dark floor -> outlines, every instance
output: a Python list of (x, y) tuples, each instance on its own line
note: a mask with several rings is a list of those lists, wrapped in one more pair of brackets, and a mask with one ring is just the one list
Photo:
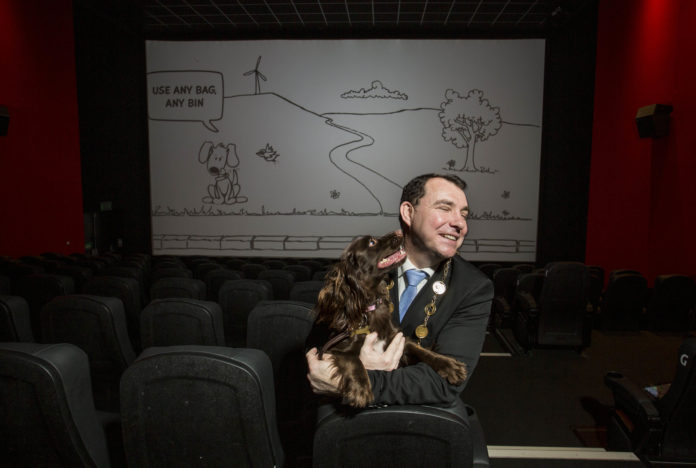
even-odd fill
[[(526, 447), (579, 448), (581, 453), (591, 447), (605, 448), (605, 427), (609, 408), (612, 404), (612, 395), (603, 382), (603, 375), (609, 371), (618, 371), (630, 377), (640, 386), (671, 381), (677, 364), (677, 350), (683, 339), (681, 334), (657, 334), (645, 331), (613, 333), (593, 331), (591, 345), (580, 353), (571, 349), (535, 349), (525, 354), (515, 354), (514, 341), (510, 342), (511, 333), (505, 333), (502, 338), (489, 333), (480, 361), (462, 398), (477, 410), (490, 452), (492, 468), (529, 467), (641, 466), (640, 462), (555, 459), (549, 460), (498, 458), (496, 447), (505, 446)], [(509, 357), (498, 355), (509, 351), (513, 353)]]

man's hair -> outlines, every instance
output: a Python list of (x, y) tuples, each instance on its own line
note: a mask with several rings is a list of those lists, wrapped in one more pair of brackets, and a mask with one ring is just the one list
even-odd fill
[[(414, 178), (405, 185), (402, 191), (400, 205), (405, 201), (409, 202), (414, 206), (416, 206), (421, 198), (425, 195), (425, 186), (429, 179), (440, 178), (448, 181), (454, 184), (464, 192), (466, 190), (467, 186), (466, 182), (456, 175), (430, 173), (418, 176)], [(399, 219), (402, 231), (405, 231), (407, 227), (400, 215)]]

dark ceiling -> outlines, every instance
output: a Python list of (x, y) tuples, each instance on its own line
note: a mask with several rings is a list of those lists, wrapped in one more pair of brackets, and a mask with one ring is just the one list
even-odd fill
[(594, 2), (590, 0), (141, 0), (138, 15), (142, 15), (142, 27), (146, 37), (209, 37), (296, 34), (399, 34), (514, 35), (546, 35), (555, 28), (563, 27), (582, 8)]

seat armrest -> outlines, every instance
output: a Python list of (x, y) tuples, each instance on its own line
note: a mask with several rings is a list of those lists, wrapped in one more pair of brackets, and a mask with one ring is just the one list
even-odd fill
[[(629, 417), (633, 416), (637, 416), (646, 421), (649, 425), (661, 426), (660, 414), (655, 405), (652, 396), (629, 379), (618, 373), (614, 372), (610, 372), (605, 375), (604, 380), (605, 384), (609, 387), (613, 394), (616, 408), (625, 412)], [(636, 419), (632, 418), (633, 422)]]
[(535, 299), (531, 293), (525, 292), (516, 293), (516, 300), (519, 307), (520, 312), (525, 314), (531, 318), (536, 318), (538, 315), (538, 306)]
[(658, 410), (654, 403), (654, 398), (629, 379), (616, 372), (610, 372), (605, 375), (604, 382), (612, 391), (614, 398), (615, 413), (630, 439), (633, 450), (637, 453), (646, 451), (651, 453), (658, 447), (663, 429), (663, 423)]

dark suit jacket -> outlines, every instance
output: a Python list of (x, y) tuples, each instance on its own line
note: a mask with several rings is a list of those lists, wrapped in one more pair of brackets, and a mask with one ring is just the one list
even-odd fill
[[(476, 366), (485, 336), (493, 295), (493, 283), (480, 270), (456, 255), (453, 259), (447, 283), (447, 291), (437, 303), (437, 311), (428, 321), (429, 335), (421, 341), (423, 346), (453, 357), (467, 365), (468, 379)], [(391, 371), (368, 371), (376, 404), (452, 404), (458, 397), (466, 383), (457, 386), (451, 385), (426, 364), (420, 363)], [(425, 306), (432, 300), (432, 284), (443, 277), (444, 262), (414, 299), (400, 326), (406, 336), (416, 339), (414, 331), (417, 326), (423, 323)], [(329, 340), (330, 331), (325, 324), (315, 324), (307, 339), (306, 348), (320, 347)], [(394, 305), (393, 322), (399, 326), (398, 289), (396, 285), (396, 272), (393, 272), (395, 286), (391, 290), (391, 299)]]
[[(493, 283), (479, 269), (456, 255), (452, 259), (451, 269), (446, 284), (446, 293), (438, 300), (436, 313), (430, 317), (428, 323), (429, 335), (421, 341), (423, 346), (453, 357), (466, 364), (469, 378), (477, 364), (484, 340), (493, 296)], [(368, 371), (376, 404), (451, 404), (459, 395), (467, 382), (457, 386), (449, 384), (426, 364), (420, 363), (390, 371)], [(444, 261), (411, 303), (400, 326), (405, 336), (418, 340), (414, 334), (415, 328), (423, 323), (425, 315), (424, 308), (433, 298), (432, 284), (443, 277)], [(394, 304), (393, 322), (399, 324), (397, 286), (391, 289), (391, 299)], [(396, 285), (396, 271), (393, 278)]]

